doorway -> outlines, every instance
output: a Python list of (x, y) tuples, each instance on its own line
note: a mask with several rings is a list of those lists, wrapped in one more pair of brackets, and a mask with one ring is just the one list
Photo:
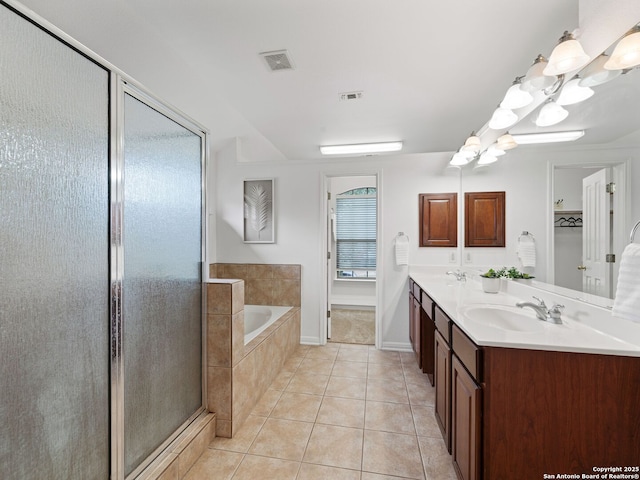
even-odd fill
[(616, 258), (621, 251), (622, 232), (624, 221), (624, 202), (625, 170), (623, 164), (605, 164), (569, 165), (556, 165), (553, 169), (553, 187), (552, 191), (553, 219), (551, 248), (553, 261), (552, 280), (555, 285), (613, 299), (616, 286), (618, 264)]
[(376, 331), (376, 321), (378, 258), (378, 188), (376, 175), (330, 176), (326, 180), (327, 206), (326, 238), (327, 248), (327, 342), (367, 345), (375, 345)]

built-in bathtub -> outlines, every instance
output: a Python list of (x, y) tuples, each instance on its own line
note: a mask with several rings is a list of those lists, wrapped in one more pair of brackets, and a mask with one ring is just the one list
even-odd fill
[(290, 311), (292, 307), (286, 306), (245, 305), (244, 308), (244, 345), (248, 344), (285, 314)]

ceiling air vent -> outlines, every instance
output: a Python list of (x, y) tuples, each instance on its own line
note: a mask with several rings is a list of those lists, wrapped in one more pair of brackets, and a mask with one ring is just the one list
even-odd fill
[(276, 51), (263, 52), (259, 54), (264, 58), (264, 59), (268, 67), (271, 71), (275, 71), (290, 70), (294, 68), (293, 63), (290, 58), (287, 50), (280, 50)]

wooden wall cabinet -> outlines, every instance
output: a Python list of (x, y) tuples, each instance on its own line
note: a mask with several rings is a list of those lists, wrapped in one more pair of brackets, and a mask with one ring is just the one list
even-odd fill
[(436, 194), (419, 194), (419, 247), (457, 247), (457, 193), (440, 193)]
[(465, 247), (505, 247), (505, 191), (501, 192), (469, 192), (465, 193)]

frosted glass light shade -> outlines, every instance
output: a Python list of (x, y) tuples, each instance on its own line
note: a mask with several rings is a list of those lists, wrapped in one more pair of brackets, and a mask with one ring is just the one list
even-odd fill
[(497, 148), (504, 151), (512, 149), (518, 146), (514, 138), (508, 132), (498, 138), (496, 144)]
[(543, 71), (549, 63), (544, 56), (539, 55), (527, 72), (522, 82), (521, 89), (530, 92), (542, 90), (547, 88), (553, 85), (558, 78), (554, 75), (546, 76)]
[(515, 113), (508, 109), (502, 107), (498, 107), (494, 112), (489, 122), (489, 126), (491, 129), (498, 130), (507, 128), (513, 125), (518, 121), (518, 117)]
[(521, 108), (530, 104), (534, 100), (531, 94), (521, 88), (521, 82), (517, 81), (508, 89), (506, 93), (504, 98), (499, 106), (511, 110)]
[(470, 153), (474, 155), (480, 151), (481, 145), (481, 141), (479, 137), (473, 133), (466, 139), (464, 146), (461, 149), (461, 151)]
[(552, 100), (550, 100), (542, 107), (537, 118), (535, 122), (537, 126), (541, 127), (554, 125), (564, 120), (568, 115), (568, 111), (558, 104)]
[(453, 156), (450, 162), (449, 161), (450, 165), (455, 166), (462, 166), (468, 164), (473, 156), (470, 156), (466, 155), (462, 152), (458, 152), (453, 155)]
[(583, 101), (593, 96), (594, 92), (591, 88), (580, 86), (580, 78), (574, 78), (565, 84), (560, 93), (556, 101), (557, 104), (562, 106), (575, 104)]
[(489, 152), (484, 152), (480, 157), (479, 161), (478, 159), (478, 164), (481, 165), (487, 165), (493, 163), (497, 161), (497, 157), (488, 153)]
[(572, 34), (565, 32), (559, 43), (554, 49), (549, 59), (549, 63), (543, 70), (544, 75), (560, 75), (581, 68), (589, 62), (590, 58), (584, 51), (580, 43), (574, 38)]
[(604, 68), (608, 70), (618, 70), (631, 68), (640, 64), (640, 27), (636, 26), (630, 33), (619, 41), (614, 50), (609, 60), (605, 63)]
[(486, 153), (491, 156), (498, 157), (506, 154), (506, 152), (498, 147), (496, 144), (491, 144), (488, 148)]
[(621, 74), (623, 70), (610, 70), (606, 69), (605, 64), (609, 61), (610, 57), (605, 54), (601, 54), (586, 67), (580, 74), (582, 78), (580, 80), (578, 84), (583, 87), (591, 87), (603, 84), (615, 78)]

